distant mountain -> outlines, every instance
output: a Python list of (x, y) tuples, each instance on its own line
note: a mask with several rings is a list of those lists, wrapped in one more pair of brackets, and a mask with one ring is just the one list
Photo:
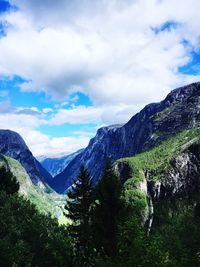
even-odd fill
[(155, 103), (147, 105), (144, 109), (135, 115), (124, 125), (103, 127), (98, 130), (96, 136), (90, 140), (88, 147), (86, 148), (71, 161), (62, 173), (58, 174), (54, 179), (50, 181), (51, 186), (58, 192), (61, 193), (65, 192), (71, 185), (77, 176), (81, 164), (84, 164), (91, 173), (94, 185), (99, 178), (105, 165), (106, 158), (111, 158), (113, 162), (121, 158), (133, 156), (143, 151), (146, 151), (156, 146), (171, 137), (186, 129), (196, 128), (200, 126), (200, 83), (195, 83), (173, 90), (161, 103)]
[(68, 155), (60, 157), (52, 158), (46, 158), (42, 157), (40, 161), (40, 162), (42, 165), (53, 177), (62, 172), (74, 158), (78, 155), (83, 152), (84, 149), (81, 149), (77, 151)]
[(15, 159), (18, 160), (27, 172), (31, 179), (33, 183), (33, 184), (45, 187), (45, 183), (50, 183), (52, 177), (42, 166), (38, 160), (34, 157), (24, 141), (21, 136), (17, 133), (13, 131), (7, 130), (0, 130), (0, 153), (7, 156)]

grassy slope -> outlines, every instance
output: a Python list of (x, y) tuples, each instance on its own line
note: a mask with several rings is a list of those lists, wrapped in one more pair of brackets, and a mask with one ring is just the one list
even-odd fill
[(158, 146), (148, 151), (139, 154), (133, 157), (119, 159), (117, 162), (123, 162), (128, 164), (131, 168), (132, 172), (132, 176), (135, 182), (143, 181), (144, 177), (143, 172), (147, 170), (155, 174), (153, 179), (158, 180), (160, 179), (160, 176), (164, 169), (165, 169), (169, 166), (169, 162), (183, 151), (192, 144), (196, 143), (200, 143), (200, 128), (196, 128), (194, 129), (186, 130), (167, 140), (163, 142)]
[(61, 196), (54, 192), (47, 193), (46, 190), (50, 191), (47, 187), (47, 189), (43, 187), (37, 186), (33, 184), (32, 183), (29, 176), (26, 171), (18, 161), (12, 158), (4, 156), (5, 155), (0, 155), (0, 166), (4, 165), (8, 166), (11, 171), (17, 179), (20, 185), (20, 194), (22, 194), (34, 204), (35, 204), (39, 211), (43, 213), (49, 213), (58, 218), (63, 222), (63, 220), (62, 209), (65, 203), (65, 197)]
[(145, 177), (144, 174), (147, 169), (152, 175), (152, 179), (156, 181), (160, 179), (164, 171), (168, 169), (171, 160), (175, 158), (182, 152), (190, 146), (196, 143), (200, 143), (200, 128), (193, 128), (195, 129), (186, 130), (167, 140), (162, 143), (156, 147), (150, 150), (137, 155), (133, 157), (119, 159), (116, 163), (123, 163), (127, 164), (130, 168), (131, 172), (129, 179), (125, 182), (124, 187), (125, 196), (126, 202), (133, 206), (140, 211), (145, 211), (147, 204), (148, 200), (145, 193), (136, 186), (140, 183), (143, 182)]

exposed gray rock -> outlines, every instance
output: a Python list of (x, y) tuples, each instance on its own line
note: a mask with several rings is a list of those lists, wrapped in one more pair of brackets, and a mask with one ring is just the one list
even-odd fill
[(158, 183), (151, 181), (151, 177), (148, 178), (148, 191), (150, 195), (154, 202), (166, 197), (171, 197), (177, 194), (180, 195), (188, 195), (200, 189), (200, 144), (192, 144), (189, 148), (179, 155), (172, 161), (170, 162), (170, 166), (163, 174), (161, 179)]

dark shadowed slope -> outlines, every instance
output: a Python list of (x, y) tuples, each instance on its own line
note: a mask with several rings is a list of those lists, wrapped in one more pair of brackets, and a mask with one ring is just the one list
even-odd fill
[(40, 162), (42, 165), (53, 177), (62, 172), (75, 157), (82, 152), (83, 152), (84, 149), (81, 149), (77, 151), (68, 155), (60, 157), (54, 158), (46, 158), (40, 161)]
[(0, 130), (0, 153), (13, 158), (19, 161), (29, 175), (31, 179), (34, 184), (46, 183), (50, 183), (50, 181), (52, 177), (42, 166), (36, 159), (32, 154), (31, 152), (22, 138), (18, 133), (8, 130)]

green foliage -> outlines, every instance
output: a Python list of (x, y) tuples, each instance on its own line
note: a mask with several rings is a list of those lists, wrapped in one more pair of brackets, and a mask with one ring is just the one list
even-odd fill
[(116, 256), (114, 260), (106, 255), (101, 255), (101, 257), (97, 257), (95, 266), (100, 267), (106, 266), (111, 267), (153, 267), (178, 267), (199, 266), (200, 262), (200, 231), (199, 233), (200, 225), (200, 208), (199, 195), (189, 199), (177, 199), (165, 201), (160, 203), (160, 207), (157, 212), (157, 219), (161, 220), (160, 224), (155, 224), (149, 236), (147, 236), (144, 228), (141, 224), (141, 221), (135, 216), (129, 217), (122, 223), (118, 229), (118, 248)]
[(70, 219), (72, 223), (69, 227), (70, 234), (74, 241), (76, 260), (76, 265), (79, 264), (87, 267), (90, 262), (91, 246), (91, 236), (92, 238), (90, 219), (91, 208), (93, 203), (93, 190), (91, 181), (90, 176), (88, 172), (83, 165), (81, 166), (79, 174), (77, 179), (72, 186), (72, 190), (68, 192), (68, 196), (67, 203), (65, 209), (67, 210), (66, 217)]
[(176, 267), (199, 266), (199, 258), (200, 236), (199, 230), (200, 226), (199, 207), (199, 194), (191, 199), (177, 199), (172, 202), (170, 200), (160, 203), (160, 207), (156, 214), (158, 223), (154, 225), (153, 232), (153, 236), (157, 236), (162, 240), (162, 244), (161, 249), (165, 248), (176, 263)]
[(36, 266), (40, 267), (47, 266), (57, 266), (55, 267), (71, 266), (70, 243), (67, 230), (63, 227), (59, 227), (57, 222), (49, 217), (38, 213), (33, 204), (16, 194), (12, 195), (8, 195), (1, 191), (0, 194), (0, 219), (1, 223), (0, 232), (0, 266), (9, 266), (7, 267), (16, 266)]
[[(171, 160), (183, 151), (192, 145), (200, 142), (200, 129), (191, 129), (183, 132), (168, 140), (151, 150), (131, 158), (121, 159), (120, 162), (127, 162), (131, 168), (131, 178), (127, 180), (123, 187), (113, 171), (111, 165), (108, 163), (95, 190), (92, 187), (89, 174), (86, 169), (82, 166), (77, 180), (68, 194), (67, 207), (67, 216), (71, 221), (71, 225), (65, 226), (59, 226), (57, 220), (53, 219), (48, 215), (40, 214), (34, 205), (15, 192), (19, 189), (18, 181), (20, 185), (20, 190), (25, 190), (28, 182), (28, 178), (16, 162), (11, 163), (12, 159), (5, 161), (1, 156), (0, 183), (0, 266), (11, 267), (37, 267), (50, 266), (59, 267), (70, 266), (79, 267), (83, 266), (108, 267), (195, 267), (200, 266), (200, 201), (199, 192), (183, 198), (164, 199), (154, 204), (154, 217), (153, 226), (148, 237), (141, 221), (141, 212), (145, 212), (147, 205), (147, 197), (137, 184), (142, 182), (147, 170), (154, 180), (161, 178), (166, 169), (170, 167)], [(32, 202), (39, 203), (38, 208), (44, 211), (46, 203), (40, 200), (46, 197), (46, 193), (40, 194), (40, 188), (31, 187), (27, 193)], [(8, 171), (11, 165), (13, 174), (17, 174), (17, 181), (12, 173)]]
[(126, 189), (124, 190), (123, 199), (124, 199), (127, 211), (128, 212), (131, 214), (135, 213), (134, 214), (140, 217), (140, 215), (144, 213), (146, 210), (148, 204), (147, 201), (147, 197), (145, 193), (139, 189)]
[(18, 192), (19, 188), (19, 184), (16, 179), (14, 175), (3, 166), (0, 170), (0, 191), (2, 190), (6, 192), (8, 194), (12, 194), (16, 192)]
[(66, 198), (65, 196), (59, 195), (51, 190), (47, 187), (43, 188), (38, 187), (40, 186), (35, 185), (31, 182), (30, 178), (25, 170), (20, 163), (16, 160), (12, 158), (0, 154), (0, 165), (8, 170), (15, 176), (20, 187), (19, 189), (19, 193), (23, 195), (26, 199), (30, 200), (35, 205), (39, 211), (40, 212), (44, 214), (50, 214), (57, 218), (62, 218), (62, 215), (63, 211), (61, 207), (65, 205)]
[(121, 214), (122, 216), (123, 205), (121, 195), (122, 186), (117, 176), (113, 172), (111, 164), (108, 162), (96, 188), (96, 204), (94, 210), (93, 216), (93, 220), (94, 236), (95, 236), (94, 241), (96, 243), (96, 247), (99, 252), (104, 254), (109, 257), (114, 258), (116, 254), (117, 250), (117, 236), (118, 226), (120, 219)]
[(160, 179), (163, 173), (170, 165), (170, 161), (192, 144), (200, 142), (200, 131), (199, 127), (194, 129), (186, 130), (167, 140), (163, 142), (158, 146), (150, 150), (129, 158), (124, 158), (117, 161), (117, 162), (121, 162), (125, 163), (129, 165), (131, 169), (131, 177), (126, 178), (132, 178), (136, 186), (138, 182), (144, 181), (144, 174), (147, 170), (151, 175), (152, 179), (156, 180)]
[(105, 258), (98, 260), (98, 266), (103, 267), (105, 262), (107, 266), (123, 267), (122, 266), (130, 267), (134, 266), (135, 267), (176, 267), (175, 262), (173, 258), (169, 254), (167, 250), (163, 248), (163, 244), (159, 237), (151, 236), (152, 237), (147, 237), (143, 227), (141, 225), (140, 221), (134, 217), (132, 217), (120, 226), (118, 234), (118, 253), (116, 258), (114, 262), (109, 258)]

